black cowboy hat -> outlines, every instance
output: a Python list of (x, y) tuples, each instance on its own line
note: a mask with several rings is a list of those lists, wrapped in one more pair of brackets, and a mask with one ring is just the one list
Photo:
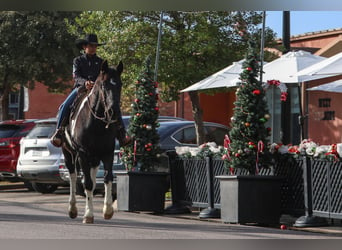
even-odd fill
[(77, 39), (75, 43), (76, 43), (77, 48), (82, 49), (83, 49), (83, 45), (92, 44), (99, 46), (104, 45), (106, 44), (104, 43), (98, 43), (97, 35), (95, 34), (87, 34), (84, 39)]

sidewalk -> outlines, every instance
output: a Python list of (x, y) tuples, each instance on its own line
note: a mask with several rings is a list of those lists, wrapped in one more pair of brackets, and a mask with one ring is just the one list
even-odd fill
[[(342, 222), (340, 221), (335, 223), (335, 225), (330, 225), (322, 227), (307, 227), (301, 228), (293, 226), (296, 221), (299, 218), (288, 215), (282, 215), (280, 219), (279, 227), (279, 229), (281, 225), (285, 225), (286, 226), (286, 230), (291, 230), (311, 232), (320, 233), (333, 234), (337, 236), (341, 236), (342, 238)], [(215, 223), (223, 223), (220, 218), (201, 218), (200, 219), (199, 214), (202, 209), (198, 208), (193, 208), (191, 214), (167, 214), (163, 215), (166, 216), (184, 219), (191, 220), (198, 220), (207, 221)], [(165, 203), (165, 207), (171, 205), (171, 201), (166, 201)], [(254, 225), (257, 226), (259, 225)]]

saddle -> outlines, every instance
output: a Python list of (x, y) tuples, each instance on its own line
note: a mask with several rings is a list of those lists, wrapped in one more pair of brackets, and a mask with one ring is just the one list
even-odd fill
[(82, 101), (86, 96), (88, 92), (84, 85), (78, 88), (77, 95), (75, 99), (70, 108), (70, 115), (68, 119), (70, 122), (70, 119), (74, 116), (76, 109), (77, 111), (79, 107), (82, 102)]

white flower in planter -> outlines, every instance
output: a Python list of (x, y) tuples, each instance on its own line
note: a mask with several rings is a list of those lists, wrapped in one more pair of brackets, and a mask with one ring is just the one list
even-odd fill
[(194, 157), (202, 150), (199, 148), (194, 148), (196, 147), (192, 148), (189, 148), (189, 152), (192, 154), (190, 155)]
[(315, 157), (319, 157), (317, 156), (323, 155), (329, 151), (331, 147), (330, 145), (321, 145), (323, 146), (318, 146), (316, 149), (314, 156)]
[(190, 149), (189, 151), (190, 147), (186, 146), (181, 147), (177, 146), (175, 148), (177, 154), (179, 155), (183, 155), (189, 153), (190, 151)]
[(288, 146), (284, 145), (281, 145), (278, 150), (279, 153), (282, 154), (286, 154), (290, 151), (288, 151)]
[(316, 149), (318, 146), (317, 144), (310, 139), (304, 139), (299, 146), (299, 151), (305, 150), (305, 151), (307, 155), (311, 155), (311, 156), (315, 154), (316, 150)]
[(336, 143), (337, 151), (338, 154), (341, 158), (342, 154), (342, 143), (338, 143), (337, 145)]

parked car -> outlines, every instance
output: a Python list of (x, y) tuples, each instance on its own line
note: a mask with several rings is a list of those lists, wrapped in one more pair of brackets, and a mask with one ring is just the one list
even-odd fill
[[(162, 151), (174, 151), (176, 146), (198, 146), (197, 141), (195, 125), (195, 121), (180, 121), (178, 122), (166, 122), (160, 123), (160, 127), (158, 128), (158, 132), (160, 136), (160, 146)], [(221, 124), (210, 122), (204, 122), (205, 142), (214, 142), (218, 145), (223, 145), (224, 141), (224, 136), (229, 133), (229, 128), (226, 126)]]
[(17, 181), (19, 180), (17, 176), (16, 171), (17, 161), (19, 156), (20, 150), (20, 141), (23, 137), (27, 135), (35, 125), (35, 120), (9, 120), (7, 121), (0, 122), (0, 179), (4, 179), (12, 181)]
[(50, 118), (52, 119), (37, 120), (35, 126), (25, 138), (21, 139), (20, 144), (21, 146), (20, 153), (17, 165), (17, 175), (19, 177), (27, 182), (31, 182), (33, 189), (38, 192), (43, 193), (52, 193), (60, 186), (65, 186), (69, 184), (60, 177), (59, 168), (64, 166), (64, 160), (61, 149), (53, 146), (50, 142), (50, 138), (56, 129), (56, 118)]
[[(195, 121), (179, 120), (170, 121), (160, 122), (160, 125), (157, 131), (160, 137), (160, 146), (162, 153), (174, 151), (176, 146), (187, 146), (194, 147), (198, 146), (197, 143), (197, 139), (195, 125)], [(210, 122), (204, 122), (205, 140), (207, 142), (214, 142), (218, 145), (223, 145), (225, 135), (229, 133), (229, 128), (226, 126), (221, 124)], [(168, 172), (169, 170), (167, 161), (169, 160), (165, 154), (161, 154), (161, 159), (162, 163), (157, 171)], [(120, 151), (117, 149), (115, 152), (115, 156), (118, 160), (117, 165), (123, 164), (120, 159), (119, 155)], [(124, 165), (120, 168), (124, 169)]]

